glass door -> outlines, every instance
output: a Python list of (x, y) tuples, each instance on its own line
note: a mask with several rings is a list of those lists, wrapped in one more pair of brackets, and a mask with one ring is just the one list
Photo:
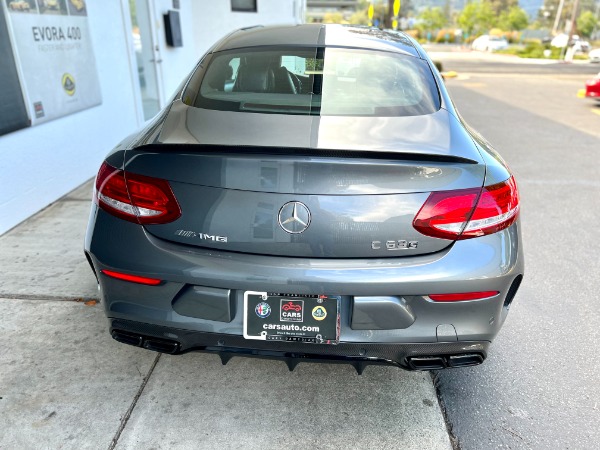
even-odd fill
[(153, 0), (128, 0), (132, 27), (132, 37), (135, 54), (135, 58), (142, 102), (143, 116), (145, 121), (150, 119), (159, 112), (162, 106), (162, 102), (159, 64), (162, 62), (158, 46), (154, 34), (154, 30), (152, 26), (153, 20)]

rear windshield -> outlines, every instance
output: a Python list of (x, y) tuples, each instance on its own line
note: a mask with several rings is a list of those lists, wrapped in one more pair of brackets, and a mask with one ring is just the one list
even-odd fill
[(184, 101), (192, 106), (207, 109), (259, 113), (294, 114), (347, 116), (411, 116), (429, 114), (440, 109), (440, 101), (438, 89), (428, 64), (419, 58), (402, 54), (347, 48), (270, 48), (238, 50), (216, 53), (206, 60), (194, 76), (184, 96)]

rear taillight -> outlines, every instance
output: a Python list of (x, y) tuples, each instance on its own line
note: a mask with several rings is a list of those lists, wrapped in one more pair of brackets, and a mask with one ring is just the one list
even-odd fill
[(105, 162), (101, 167), (96, 178), (96, 187), (95, 200), (101, 208), (116, 216), (129, 221), (142, 224), (162, 224), (172, 222), (181, 216), (181, 210), (169, 184), (166, 180), (125, 172), (109, 165)]
[(432, 300), (436, 302), (451, 302), (464, 301), (479, 300), (493, 297), (499, 294), (499, 291), (483, 291), (481, 292), (455, 293), (449, 294), (430, 294), (429, 297)]
[(156, 286), (162, 283), (162, 280), (158, 279), (129, 274), (113, 271), (102, 269), (101, 273), (107, 276), (117, 279), (135, 283), (147, 285)]
[(519, 199), (517, 187), (513, 177), (504, 182), (486, 187), (453, 191), (434, 192), (428, 198), (413, 221), (414, 228), (424, 235), (445, 239), (458, 240), (481, 236), (497, 232), (510, 226), (516, 220), (519, 210)]

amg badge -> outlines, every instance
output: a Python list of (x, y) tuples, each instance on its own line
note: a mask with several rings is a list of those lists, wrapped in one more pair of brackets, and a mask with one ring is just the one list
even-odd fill
[(201, 240), (226, 243), (228, 242), (228, 238), (224, 236), (211, 235), (204, 233), (197, 233), (192, 231), (182, 230), (177, 230), (174, 234), (178, 236), (190, 238), (197, 238)]

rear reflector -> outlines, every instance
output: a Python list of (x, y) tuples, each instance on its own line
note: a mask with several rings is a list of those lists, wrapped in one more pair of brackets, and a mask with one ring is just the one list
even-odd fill
[(467, 239), (497, 232), (510, 226), (516, 220), (519, 210), (519, 199), (517, 187), (513, 177), (505, 181), (494, 185), (464, 190), (433, 192), (428, 198), (416, 216), (413, 222), (413, 227), (421, 233), (425, 235), (444, 239), (457, 240)]
[(163, 280), (134, 275), (117, 272), (103, 269), (101, 272), (103, 274), (110, 277), (126, 281), (135, 283), (155, 286), (160, 284)]
[(181, 211), (168, 182), (166, 180), (125, 172), (109, 165), (105, 162), (101, 167), (96, 179), (96, 192), (95, 199), (100, 207), (113, 215), (132, 222), (143, 224), (162, 224), (172, 222), (181, 216)]
[(481, 292), (458, 293), (448, 294), (430, 294), (429, 297), (432, 300), (438, 302), (452, 302), (461, 301), (476, 300), (488, 298), (498, 295), (500, 293), (497, 291), (485, 291)]

